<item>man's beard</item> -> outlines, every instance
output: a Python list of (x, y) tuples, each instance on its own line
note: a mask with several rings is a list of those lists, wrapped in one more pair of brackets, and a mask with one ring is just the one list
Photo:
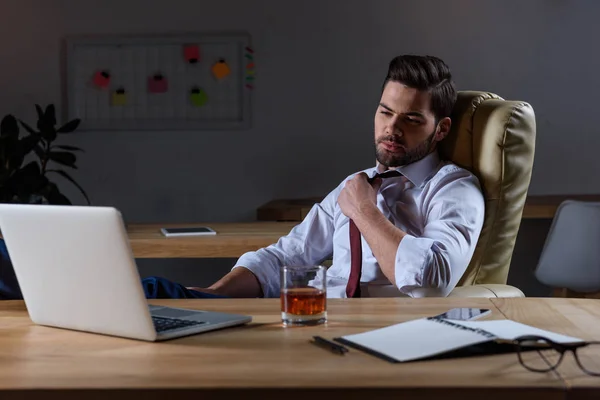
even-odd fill
[(429, 137), (422, 142), (415, 148), (408, 150), (403, 155), (395, 155), (384, 149), (379, 150), (379, 144), (383, 142), (390, 141), (395, 142), (395, 141), (392, 135), (387, 136), (380, 139), (376, 142), (375, 150), (376, 152), (376, 158), (379, 163), (386, 167), (397, 167), (409, 164), (417, 161), (423, 158), (431, 152), (433, 146), (435, 135), (435, 130)]

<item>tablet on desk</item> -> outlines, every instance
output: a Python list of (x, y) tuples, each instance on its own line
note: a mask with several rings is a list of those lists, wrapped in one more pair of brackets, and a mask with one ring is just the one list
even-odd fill
[(217, 233), (212, 228), (205, 226), (199, 226), (197, 227), (192, 227), (170, 228), (161, 228), (162, 234), (167, 237), (186, 236), (197, 236), (210, 235), (214, 235)]

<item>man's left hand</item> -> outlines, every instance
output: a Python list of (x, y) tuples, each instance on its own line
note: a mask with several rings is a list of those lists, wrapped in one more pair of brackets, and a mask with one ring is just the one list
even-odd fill
[(338, 203), (343, 214), (352, 219), (354, 219), (368, 207), (376, 206), (376, 197), (382, 182), (381, 178), (375, 179), (372, 184), (369, 184), (367, 175), (363, 172), (357, 174), (347, 181), (338, 198)]

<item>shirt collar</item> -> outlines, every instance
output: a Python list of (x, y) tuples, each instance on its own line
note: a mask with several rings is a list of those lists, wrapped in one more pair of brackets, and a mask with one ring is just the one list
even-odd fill
[[(440, 159), (437, 151), (434, 151), (423, 158), (415, 162), (396, 168), (395, 169), (403, 175), (416, 186), (420, 187), (425, 181), (435, 170), (439, 164)], [(371, 178), (375, 176), (375, 174), (385, 172), (385, 167), (377, 162), (377, 166), (370, 171), (369, 175)]]

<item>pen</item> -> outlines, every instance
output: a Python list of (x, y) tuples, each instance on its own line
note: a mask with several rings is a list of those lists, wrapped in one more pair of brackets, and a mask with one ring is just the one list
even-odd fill
[(348, 350), (347, 348), (343, 346), (325, 339), (319, 336), (313, 336), (314, 341), (313, 339), (312, 343), (329, 350), (334, 353), (341, 354), (339, 355), (344, 355)]

